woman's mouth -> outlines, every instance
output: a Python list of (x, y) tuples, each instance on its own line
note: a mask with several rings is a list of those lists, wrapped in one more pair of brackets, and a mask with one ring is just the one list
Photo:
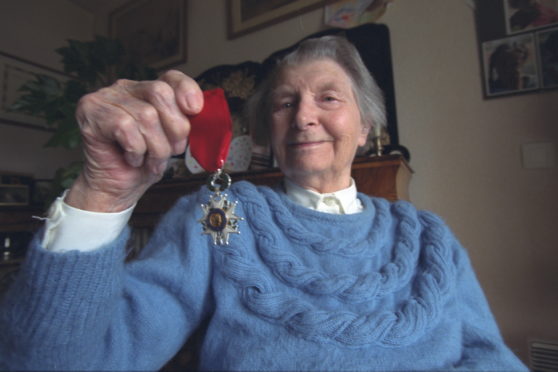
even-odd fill
[(330, 140), (313, 140), (311, 141), (297, 141), (288, 143), (288, 146), (292, 148), (309, 148), (321, 145), (322, 144), (328, 142), (333, 142)]

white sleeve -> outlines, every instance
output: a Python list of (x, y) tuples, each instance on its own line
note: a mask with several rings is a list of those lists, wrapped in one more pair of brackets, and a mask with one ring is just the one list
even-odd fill
[(78, 209), (70, 206), (64, 202), (66, 191), (63, 195), (57, 198), (50, 208), (46, 220), (45, 231), (42, 242), (42, 245), (45, 249), (56, 252), (66, 252), (71, 250), (86, 251), (91, 251), (99, 248), (117, 238), (128, 222), (134, 209), (135, 205), (123, 211), (115, 213), (108, 213), (92, 212)]

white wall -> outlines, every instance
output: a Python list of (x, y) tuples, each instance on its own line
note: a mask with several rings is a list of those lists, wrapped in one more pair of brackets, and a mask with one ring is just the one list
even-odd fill
[[(558, 340), (558, 252), (558, 235), (554, 232), (558, 219), (558, 199), (553, 193), (558, 187), (558, 173), (555, 169), (530, 170), (521, 168), (521, 143), (537, 141), (557, 142), (558, 91), (485, 100), (482, 96), (481, 79), (473, 12), (465, 0), (399, 0), (394, 2), (382, 20), (391, 29), (391, 36), (400, 142), (411, 150), (411, 165), (415, 171), (411, 186), (411, 198), (419, 207), (433, 210), (446, 220), (469, 251), (478, 274), (508, 344), (526, 360), (528, 339)], [(288, 46), (309, 34), (322, 29), (322, 10), (317, 10), (230, 41), (226, 37), (226, 2), (219, 0), (189, 0), (189, 61), (179, 68), (194, 76), (213, 66), (251, 60), (260, 61), (274, 51)], [(72, 37), (89, 38), (88, 26), (93, 27), (93, 20), (66, 0), (33, 1), (13, 0), (19, 10), (8, 15), (4, 12), (7, 1), (0, 2), (0, 31), (22, 29), (17, 42), (0, 39), (0, 49), (31, 59), (35, 57), (56, 68), (54, 59), (47, 46), (39, 45), (46, 41), (54, 47), (61, 45), (66, 31)], [(43, 167), (45, 152), (28, 141), (31, 131), (10, 129), (10, 140), (32, 145), (26, 151), (32, 153), (35, 147), (38, 165), (34, 166), (33, 157), (18, 160), (26, 169)], [(0, 124), (0, 169), (15, 163), (12, 147), (6, 152), (5, 130)], [(34, 22), (23, 23), (30, 5), (41, 8)], [(55, 8), (47, 20), (42, 19), (49, 8)], [(42, 32), (32, 30), (39, 25)], [(97, 19), (95, 25), (104, 24)]]
[(558, 173), (555, 169), (523, 169), (521, 165), (521, 143), (544, 141), (556, 143), (558, 139), (558, 91), (486, 100), (482, 99), (482, 82), (474, 28), (473, 14), (464, 1), (427, 0), (395, 2), (384, 20), (391, 28), (400, 138), (401, 143), (409, 147), (412, 153), (412, 166), (416, 172), (412, 181), (411, 198), (419, 206), (433, 210), (444, 217), (470, 252), (475, 267), (508, 343), (525, 358), (528, 338), (558, 340), (558, 262), (556, 224), (558, 220), (558, 198), (553, 194), (558, 188)]

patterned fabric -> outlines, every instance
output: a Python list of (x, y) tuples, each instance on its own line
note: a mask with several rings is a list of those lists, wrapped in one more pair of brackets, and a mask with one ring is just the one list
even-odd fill
[[(253, 197), (254, 191), (244, 187), (238, 195), (248, 214), (255, 217), (249, 220), (256, 237), (258, 253), (275, 275), (293, 287), (298, 288), (314, 296), (334, 296), (342, 302), (369, 302), (393, 293), (408, 285), (413, 276), (416, 285), (411, 294), (394, 312), (381, 309), (369, 313), (357, 314), (343, 310), (325, 311), (295, 297), (288, 296), (278, 291), (263, 272), (249, 262), (249, 256), (236, 247), (221, 249), (224, 274), (243, 288), (243, 302), (248, 308), (261, 317), (277, 321), (293, 332), (313, 340), (335, 341), (346, 345), (404, 345), (412, 343), (425, 334), (430, 326), (438, 319), (455, 277), (451, 253), (452, 247), (443, 223), (433, 215), (423, 214), (420, 218), (409, 203), (399, 202), (393, 206), (397, 237), (392, 246), (393, 259), (381, 267), (379, 271), (360, 275), (347, 274), (333, 275), (304, 264), (293, 254), (281, 248), (296, 241), (300, 246), (307, 246), (320, 253), (350, 256), (361, 256), (372, 253), (369, 248), (377, 246), (378, 239), (386, 235), (385, 223), (382, 230), (381, 222), (389, 221), (389, 205), (383, 200), (371, 201), (377, 214), (373, 223), (379, 229), (371, 229), (362, 244), (354, 239), (343, 238), (325, 241), (323, 236), (308, 231), (298, 224), (274, 192), (264, 189), (259, 198)], [(423, 241), (425, 247), (423, 258), (429, 265), (416, 272), (419, 256), (419, 230), (425, 230)], [(272, 217), (276, 218), (278, 229), (267, 229), (273, 224)], [(266, 213), (269, 208), (277, 212), (273, 216)]]
[(336, 215), (318, 212), (294, 204), (283, 192), (238, 181), (230, 190), (228, 198), (239, 202), (236, 213), (246, 219), (240, 223), (241, 234), (231, 236), (230, 245), (215, 246), (209, 236), (201, 234), (199, 205), (209, 198), (208, 189), (184, 198), (168, 213), (138, 259), (124, 266), (123, 253), (127, 234), (96, 252), (59, 254), (46, 251), (35, 240), (21, 274), (0, 307), (0, 369), (158, 370), (170, 359), (198, 326), (204, 325), (203, 338), (199, 346), (200, 370), (365, 370), (486, 370), (525, 371), (524, 365), (506, 348), (464, 251), (443, 222), (432, 213), (418, 211), (408, 202), (393, 203), (359, 194), (364, 208), (360, 214)]

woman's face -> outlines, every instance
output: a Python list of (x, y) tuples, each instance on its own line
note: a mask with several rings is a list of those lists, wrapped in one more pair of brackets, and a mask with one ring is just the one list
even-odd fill
[(282, 72), (272, 93), (272, 112), (271, 141), (274, 154), (280, 167), (287, 177), (302, 186), (321, 192), (332, 192), (349, 186), (351, 165), (358, 147), (365, 144), (368, 130), (363, 127), (358, 105), (354, 95), (350, 78), (338, 64), (328, 59), (307, 62), (296, 66), (286, 67)]

